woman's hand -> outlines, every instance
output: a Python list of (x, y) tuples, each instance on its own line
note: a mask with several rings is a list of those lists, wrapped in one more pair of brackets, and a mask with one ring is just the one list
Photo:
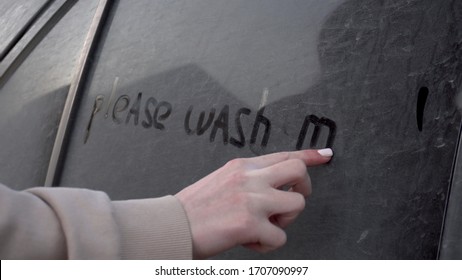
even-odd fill
[[(193, 258), (206, 258), (227, 250), (238, 245), (243, 245), (260, 252), (265, 252), (273, 250), (285, 244), (286, 240), (286, 235), (283, 229), (292, 223), (305, 206), (305, 199), (311, 192), (311, 182), (306, 167), (327, 163), (332, 157), (332, 149), (322, 150), (305, 150), (293, 152), (284, 152), (271, 154), (258, 157), (232, 160), (219, 169), (175, 195), (181, 202), (187, 214), (189, 220), (193, 239)], [(281, 188), (289, 187), (288, 191)]]

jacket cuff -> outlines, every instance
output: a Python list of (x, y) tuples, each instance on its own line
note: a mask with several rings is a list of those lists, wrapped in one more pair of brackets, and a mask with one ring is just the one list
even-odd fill
[(159, 198), (119, 201), (113, 201), (114, 217), (120, 231), (121, 259), (192, 259), (192, 238), (189, 223), (185, 212), (180, 202), (173, 196), (166, 196)]

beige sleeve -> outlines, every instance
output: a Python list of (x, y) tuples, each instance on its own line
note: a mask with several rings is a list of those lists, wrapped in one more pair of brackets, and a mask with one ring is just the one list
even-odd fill
[(63, 188), (35, 188), (24, 191), (14, 191), (0, 184), (0, 259), (168, 259), (192, 259), (192, 241), (187, 217), (179, 201), (173, 195), (160, 198), (120, 201), (111, 201), (106, 194), (102, 192), (83, 189)]

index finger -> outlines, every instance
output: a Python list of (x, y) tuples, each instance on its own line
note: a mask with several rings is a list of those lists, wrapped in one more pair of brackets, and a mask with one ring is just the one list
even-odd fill
[(257, 157), (247, 159), (250, 164), (254, 164), (259, 168), (263, 168), (271, 166), (278, 163), (292, 159), (297, 159), (301, 160), (305, 163), (307, 167), (315, 166), (329, 162), (332, 157), (333, 153), (332, 149), (327, 148), (318, 150), (311, 149), (289, 152), (282, 152), (274, 153)]

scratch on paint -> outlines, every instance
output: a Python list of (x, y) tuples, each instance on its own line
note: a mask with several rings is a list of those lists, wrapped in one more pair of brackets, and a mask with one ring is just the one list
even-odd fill
[(107, 118), (109, 113), (110, 106), (112, 102), (116, 92), (119, 79), (119, 77), (115, 77), (115, 79), (113, 85), (112, 90), (109, 101), (107, 105), (105, 116), (105, 118)]
[(258, 110), (259, 110), (265, 106), (266, 105), (269, 93), (269, 89), (268, 88), (264, 88), (263, 91), (260, 103)]
[(362, 232), (358, 240), (357, 239), (357, 243), (361, 243), (367, 236), (369, 233), (369, 232), (370, 231), (366, 230)]

